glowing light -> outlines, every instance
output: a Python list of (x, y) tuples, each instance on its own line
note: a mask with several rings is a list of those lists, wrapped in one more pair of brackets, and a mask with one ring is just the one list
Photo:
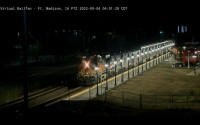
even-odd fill
[(89, 62), (85, 62), (85, 68), (89, 68)]

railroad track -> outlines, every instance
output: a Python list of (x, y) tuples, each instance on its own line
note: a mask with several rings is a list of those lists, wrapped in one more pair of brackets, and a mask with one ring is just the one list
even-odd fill
[[(85, 89), (85, 87), (78, 87), (74, 88), (69, 91), (67, 87), (65, 86), (52, 86), (47, 88), (46, 88), (33, 93), (30, 93), (28, 96), (28, 110), (40, 110), (40, 109), (51, 105), (57, 102), (58, 102), (64, 98), (70, 97), (69, 96), (77, 93)], [(23, 96), (19, 98), (18, 98), (2, 104), (0, 106), (0, 113), (5, 114), (5, 113), (7, 114), (8, 112), (8, 115), (11, 114), (17, 117), (23, 114), (23, 104), (24, 100)]]

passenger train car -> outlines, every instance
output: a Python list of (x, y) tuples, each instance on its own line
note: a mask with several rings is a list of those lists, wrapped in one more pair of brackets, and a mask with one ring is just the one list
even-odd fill
[(187, 66), (189, 62), (190, 65), (197, 65), (195, 64), (199, 63), (200, 57), (200, 50), (198, 50), (194, 48), (189, 48), (187, 49), (182, 51), (182, 64)]

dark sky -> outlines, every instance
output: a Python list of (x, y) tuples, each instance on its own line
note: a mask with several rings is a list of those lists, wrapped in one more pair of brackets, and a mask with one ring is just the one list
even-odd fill
[[(78, 28), (82, 29), (86, 28), (94, 30), (108, 30), (112, 29), (129, 30), (140, 28), (151, 30), (161, 30), (176, 31), (176, 25), (189, 25), (193, 29), (198, 30), (199, 26), (199, 22), (198, 15), (199, 17), (198, 8), (198, 4), (193, 2), (181, 3), (170, 1), (163, 1), (159, 2), (155, 1), (142, 1), (138, 2), (122, 0), (107, 1), (101, 0), (102, 1), (74, 0), (69, 0), (64, 2), (58, 1), (44, 1), (36, 2), (38, 1), (30, 2), (9, 2), (1, 4), (1, 7), (13, 6), (17, 7), (17, 6), (40, 7), (45, 7), (49, 6), (58, 7), (80, 7), (84, 6), (91, 7), (119, 7), (127, 7), (127, 10), (121, 10), (117, 11), (113, 10), (109, 10), (103, 11), (102, 9), (99, 11), (90, 10), (66, 11), (46, 11), (48, 10), (40, 11), (35, 10), (33, 11), (27, 11), (27, 23), (29, 30), (36, 30), (60, 29), (71, 28), (78, 29)], [(23, 11), (19, 11), (0, 11), (1, 21), (1, 27), (6, 26), (6, 30), (11, 28), (14, 30), (22, 30), (21, 27), (23, 27)]]

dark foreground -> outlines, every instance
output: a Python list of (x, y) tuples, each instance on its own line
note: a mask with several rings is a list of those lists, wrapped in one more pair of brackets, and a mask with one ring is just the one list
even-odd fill
[(163, 124), (167, 123), (171, 124), (178, 123), (194, 123), (198, 121), (200, 117), (200, 111), (187, 109), (177, 109), (155, 110), (146, 110), (132, 109), (118, 106), (99, 101), (62, 101), (51, 106), (34, 109), (30, 109), (26, 114), (20, 114), (8, 112), (1, 112), (1, 121), (5, 120), (6, 123), (12, 122), (16, 124), (17, 123), (23, 124), (36, 123), (38, 124), (43, 123), (53, 123), (72, 124), (77, 123), (82, 124), (80, 123), (87, 124), (108, 124), (107, 121), (114, 123), (121, 123), (119, 122), (125, 123), (129, 122), (130, 124), (147, 123), (154, 123)]

